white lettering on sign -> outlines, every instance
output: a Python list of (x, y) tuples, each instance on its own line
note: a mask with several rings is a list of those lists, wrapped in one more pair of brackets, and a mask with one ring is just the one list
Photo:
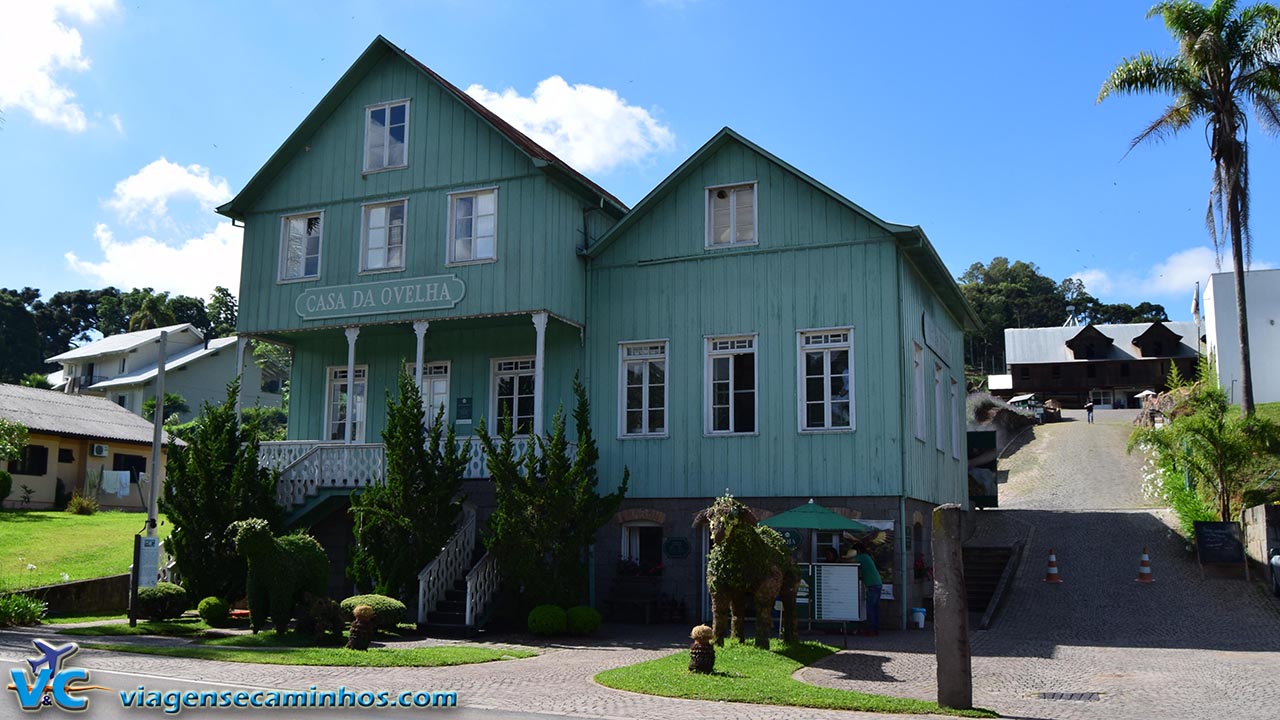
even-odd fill
[(295, 309), (302, 318), (310, 319), (403, 312), (419, 310), (446, 309), (456, 306), (465, 295), (465, 283), (454, 275), (427, 277), (409, 281), (395, 281), (304, 290), (297, 298)]

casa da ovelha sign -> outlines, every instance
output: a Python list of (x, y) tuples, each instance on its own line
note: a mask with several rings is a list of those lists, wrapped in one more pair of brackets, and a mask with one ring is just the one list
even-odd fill
[(299, 316), (307, 320), (454, 308), (465, 296), (465, 283), (455, 275), (439, 275), (416, 278), (360, 284), (311, 288), (300, 294), (295, 302), (295, 309)]

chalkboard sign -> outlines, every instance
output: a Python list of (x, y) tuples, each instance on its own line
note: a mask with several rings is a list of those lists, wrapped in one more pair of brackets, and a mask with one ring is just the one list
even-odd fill
[(1242, 564), (1245, 559), (1239, 524), (1234, 522), (1215, 522), (1195, 521), (1194, 526), (1198, 559), (1201, 564)]

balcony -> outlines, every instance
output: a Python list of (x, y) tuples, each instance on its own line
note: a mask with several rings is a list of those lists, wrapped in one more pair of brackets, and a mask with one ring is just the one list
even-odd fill
[[(259, 465), (281, 472), (277, 486), (277, 501), (288, 509), (303, 504), (323, 490), (352, 490), (384, 483), (386, 470), (385, 449), (382, 444), (349, 444), (314, 441), (262, 442), (259, 449)], [(467, 460), (464, 479), (481, 479), (489, 477), (484, 450), (478, 437), (470, 436), (455, 439), (459, 450)], [(516, 455), (523, 455), (529, 446), (530, 438), (517, 438), (514, 442)], [(576, 444), (569, 443), (570, 454), (576, 454)]]

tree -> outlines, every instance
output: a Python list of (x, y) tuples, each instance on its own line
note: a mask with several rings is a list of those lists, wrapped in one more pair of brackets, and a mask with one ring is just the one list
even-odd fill
[(228, 528), (235, 521), (256, 517), (265, 519), (274, 533), (279, 533), (283, 521), (281, 509), (274, 498), (278, 473), (258, 466), (258, 445), (253, 427), (237, 423), (235, 407), (239, 380), (228, 384), (226, 400), (220, 405), (204, 404), (184, 447), (170, 445), (166, 467), (166, 480), (159, 508), (175, 526), (165, 546), (173, 556), (185, 588), (194, 597), (215, 596), (230, 600), (244, 596), (246, 569), (245, 561), (235, 551), (234, 538), (228, 535)]
[[(189, 412), (189, 407), (185, 399), (182, 395), (176, 393), (164, 392), (164, 405), (163, 409), (166, 421), (174, 416)], [(154, 396), (146, 399), (143, 404), (142, 408), (143, 412), (143, 417), (148, 420), (153, 420), (155, 411), (156, 401)]]
[(46, 374), (33, 372), (27, 374), (22, 377), (18, 384), (25, 387), (40, 389), (51, 389), (51, 385)]
[(28, 433), (27, 429), (23, 424), (0, 417), (0, 462), (17, 458), (21, 455), (26, 446)]
[(210, 337), (228, 337), (236, 334), (236, 327), (238, 316), (238, 305), (236, 299), (226, 287), (216, 286), (207, 305), (208, 320), (211, 326)]
[(29, 373), (42, 371), (44, 367), (40, 338), (34, 319), (24, 300), (23, 292), (0, 288), (0, 382), (15, 383)]
[(586, 552), (599, 529), (616, 513), (624, 497), (630, 477), (626, 470), (617, 491), (604, 496), (599, 495), (596, 468), (598, 453), (590, 427), (590, 413), (585, 389), (575, 376), (574, 389), (576, 400), (574, 415), (578, 442), (577, 453), (571, 459), (563, 410), (556, 412), (549, 436), (534, 436), (525, 453), (517, 458), (514, 449), (514, 430), (509, 416), (504, 418), (498, 443), (487, 432), (483, 418), (475, 430), (485, 450), (497, 502), (485, 535), (485, 545), (496, 558), (499, 570), (521, 609), (548, 602), (572, 606), (580, 603), (585, 595), (587, 575)]
[(200, 331), (203, 337), (211, 338), (212, 323), (207, 312), (205, 304), (202, 299), (184, 295), (180, 295), (168, 300), (165, 305), (174, 320), (171, 324), (188, 323)]
[(128, 331), (131, 316), (139, 310), (144, 300), (153, 295), (153, 290), (149, 288), (140, 289), (136, 288), (128, 292), (122, 292), (113, 288), (108, 288), (116, 292), (100, 299), (97, 309), (98, 313), (98, 331), (104, 336), (108, 336), (123, 333)]
[(349, 565), (349, 577), (362, 589), (404, 600), (415, 597), (419, 572), (438, 555), (455, 530), (461, 509), (463, 479), (468, 459), (459, 451), (452, 425), (444, 433), (443, 408), (439, 410), (429, 430), (424, 430), (425, 419), (422, 395), (414, 380), (402, 370), (398, 383), (398, 395), (394, 400), (387, 394), (387, 422), (383, 434), (387, 464), (385, 485), (370, 487), (352, 496), (351, 512), (355, 519), (356, 546)]
[(67, 351), (75, 344), (91, 340), (91, 332), (98, 329), (98, 317), (99, 307), (103, 299), (118, 296), (119, 291), (112, 286), (101, 290), (82, 289), (55, 293), (48, 301), (35, 300), (30, 306), (42, 341), (42, 353), (44, 357), (51, 357)]
[(154, 295), (144, 299), (138, 310), (131, 314), (129, 318), (128, 328), (129, 332), (152, 329), (173, 325), (177, 322), (173, 312), (167, 305), (164, 295)]
[(1231, 413), (1227, 394), (1215, 384), (1214, 376), (1202, 367), (1201, 377), (1183, 402), (1184, 409), (1191, 411), (1177, 417), (1164, 429), (1140, 428), (1134, 431), (1129, 442), (1129, 451), (1141, 445), (1149, 446), (1169, 462), (1169, 468), (1180, 474), (1188, 473), (1194, 485), (1213, 497), (1221, 521), (1230, 521), (1239, 515), (1243, 493), (1259, 480), (1251, 470), (1255, 466), (1274, 465), (1276, 449), (1280, 442), (1280, 428), (1267, 419), (1251, 415), (1237, 416)]
[(1176, 0), (1156, 3), (1146, 17), (1162, 16), (1169, 33), (1179, 42), (1179, 52), (1169, 57), (1144, 53), (1124, 59), (1100, 88), (1098, 103), (1114, 94), (1174, 94), (1174, 102), (1130, 142), (1130, 149), (1149, 139), (1162, 139), (1203, 121), (1213, 167), (1206, 222), (1217, 252), (1229, 245), (1233, 263), (1241, 357), (1241, 415), (1252, 416), (1254, 409), (1244, 276), (1251, 254), (1247, 111), (1251, 105), (1263, 129), (1273, 134), (1280, 130), (1280, 10), (1265, 2), (1237, 10), (1237, 0), (1213, 0), (1208, 6), (1186, 0)]

